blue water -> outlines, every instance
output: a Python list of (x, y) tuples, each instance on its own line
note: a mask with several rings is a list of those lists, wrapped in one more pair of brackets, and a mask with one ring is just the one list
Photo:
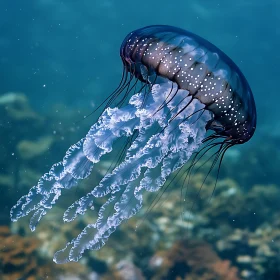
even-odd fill
[(123, 37), (130, 31), (146, 25), (157, 24), (167, 24), (182, 27), (200, 35), (211, 41), (227, 53), (240, 67), (248, 79), (255, 95), (258, 109), (260, 123), (268, 124), (277, 117), (278, 96), (277, 92), (278, 76), (277, 72), (280, 55), (277, 51), (279, 47), (279, 1), (181, 1), (149, 1), (133, 2), (125, 0), (121, 1), (86, 1), (82, 3), (75, 1), (31, 1), (27, 3), (17, 0), (12, 4), (8, 1), (2, 1), (0, 10), (1, 22), (0, 44), (1, 48), (0, 71), (1, 78), (0, 93), (13, 90), (27, 93), (31, 102), (41, 110), (47, 110), (50, 104), (60, 102), (74, 107), (83, 106), (89, 107), (97, 103), (105, 95), (110, 93), (115, 87), (120, 77), (122, 68), (118, 53)]
[[(229, 156), (235, 169), (241, 168), (243, 172), (225, 168), (223, 175), (244, 184), (243, 188), (259, 184), (280, 184), (276, 175), (279, 162), (279, 149), (276, 148), (280, 134), (279, 108), (280, 98), (279, 92), (280, 36), (280, 1), (240, 0), (233, 1), (207, 0), (176, 1), (160, 0), (150, 1), (107, 0), (61, 1), (47, 0), (27, 1), (15, 0), (13, 1), (1, 1), (0, 6), (0, 96), (8, 92), (20, 92), (25, 93), (33, 109), (43, 115), (49, 114), (52, 107), (61, 104), (66, 109), (74, 112), (73, 121), (80, 120), (82, 115), (87, 115), (117, 87), (122, 73), (122, 65), (119, 55), (119, 48), (124, 37), (131, 31), (147, 25), (159, 24), (174, 25), (188, 30), (205, 38), (217, 46), (235, 61), (247, 78), (254, 94), (258, 113), (258, 124), (256, 134), (251, 141)], [(41, 169), (46, 171), (53, 162), (51, 151), (41, 164)], [(8, 154), (14, 153), (11, 145), (18, 136), (1, 144), (3, 150), (9, 150)], [(5, 172), (14, 172), (15, 160), (6, 161)], [(55, 146), (59, 155), (63, 155), (68, 146)], [(4, 205), (5, 211), (21, 196), (15, 198), (4, 195), (13, 201)], [(258, 155), (251, 153), (250, 145), (254, 145), (255, 152), (260, 147)], [(241, 158), (242, 151), (249, 150), (248, 157)], [(37, 162), (27, 163), (36, 169)], [(21, 194), (27, 192), (21, 190)]]

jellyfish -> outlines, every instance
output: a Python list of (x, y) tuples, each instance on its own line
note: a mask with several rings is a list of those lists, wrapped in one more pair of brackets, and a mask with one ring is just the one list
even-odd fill
[[(63, 222), (70, 222), (89, 211), (97, 211), (97, 217), (94, 223), (87, 225), (80, 234), (54, 254), (54, 262), (59, 263), (78, 261), (86, 250), (98, 250), (105, 245), (109, 237), (122, 223), (136, 214), (142, 208), (144, 192), (159, 192), (173, 173), (179, 170), (189, 161), (192, 168), (206, 152), (214, 148), (218, 149), (214, 154), (212, 168), (220, 158), (220, 164), (227, 149), (235, 145), (247, 142), (253, 135), (256, 128), (256, 109), (253, 94), (246, 79), (236, 64), (218, 48), (206, 40), (188, 31), (171, 26), (157, 25), (142, 28), (129, 33), (121, 45), (120, 54), (123, 64), (123, 76), (118, 88), (100, 105), (103, 109), (96, 122), (90, 128), (86, 136), (70, 147), (61, 161), (53, 165), (49, 171), (42, 176), (37, 184), (12, 207), (10, 215), (13, 222), (32, 213), (30, 220), (30, 228), (33, 232), (39, 222), (55, 204), (66, 189), (71, 189), (88, 176), (105, 155), (112, 153), (115, 148), (114, 144), (118, 139), (124, 144), (114, 166), (94, 185), (89, 193), (80, 198), (66, 209), (63, 216)], [(96, 200), (101, 200), (103, 204), (96, 210)]]

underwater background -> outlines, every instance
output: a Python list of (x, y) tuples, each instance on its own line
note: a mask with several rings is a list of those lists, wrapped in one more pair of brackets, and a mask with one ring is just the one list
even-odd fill
[[(279, 144), (280, 136), (279, 106), (280, 100), (279, 90), (280, 4), (278, 0), (263, 1), (257, 0), (215, 1), (202, 0), (184, 1), (103, 1), (64, 1), (42, 0), (25, 2), (16, 0), (0, 2), (0, 152), (0, 279), (154, 279), (195, 280), (280, 279), (280, 182), (279, 178), (280, 156)], [(252, 139), (244, 145), (231, 148), (224, 158), (215, 194), (209, 202), (217, 174), (213, 172), (206, 181), (199, 198), (195, 196), (210, 166), (204, 166), (191, 179), (191, 187), (195, 190), (186, 197), (190, 203), (195, 202), (191, 212), (182, 217), (182, 198), (180, 190), (183, 182), (176, 180), (153, 209), (148, 209), (155, 197), (152, 193), (145, 197), (144, 206), (140, 213), (127, 221), (112, 236), (104, 248), (99, 251), (87, 252), (80, 262), (57, 265), (52, 260), (54, 252), (78, 234), (94, 217), (87, 215), (72, 223), (62, 223), (61, 217), (65, 208), (87, 190), (91, 190), (93, 182), (101, 179), (110, 164), (110, 159), (99, 170), (95, 178), (79, 185), (71, 197), (63, 196), (61, 203), (45, 216), (35, 232), (31, 233), (26, 218), (11, 224), (9, 212), (11, 208), (21, 196), (25, 194), (52, 165), (63, 157), (68, 147), (84, 136), (97, 116), (84, 117), (92, 112), (119, 84), (122, 71), (122, 63), (119, 57), (119, 48), (124, 37), (132, 30), (151, 24), (165, 24), (177, 26), (198, 34), (216, 45), (233, 59), (245, 75), (254, 93), (258, 115), (257, 131)], [(135, 230), (136, 223), (140, 220), (142, 224)]]

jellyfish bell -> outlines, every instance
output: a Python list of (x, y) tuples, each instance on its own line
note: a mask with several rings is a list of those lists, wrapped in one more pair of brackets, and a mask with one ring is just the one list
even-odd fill
[[(234, 144), (247, 142), (253, 136), (256, 126), (256, 109), (253, 95), (249, 85), (243, 74), (235, 63), (225, 54), (215, 46), (206, 40), (188, 31), (176, 27), (159, 25), (145, 27), (132, 32), (126, 37), (121, 46), (120, 55), (124, 63), (124, 67), (136, 77), (142, 81), (151, 82), (145, 78), (154, 74), (168, 79), (176, 84), (178, 88), (187, 90), (192, 97), (199, 100), (205, 105), (205, 109), (213, 113), (213, 119), (208, 123), (207, 128), (216, 131), (218, 137), (223, 136), (228, 137)], [(148, 74), (142, 75), (144, 69)]]
[[(119, 139), (127, 139), (114, 168), (110, 169), (91, 191), (68, 207), (63, 216), (64, 222), (71, 222), (89, 209), (94, 210), (96, 200), (105, 197), (106, 201), (97, 211), (97, 218), (95, 223), (87, 225), (80, 234), (54, 255), (54, 262), (61, 263), (80, 260), (85, 250), (99, 250), (121, 223), (136, 214), (143, 205), (143, 193), (159, 191), (171, 175), (185, 165), (193, 155), (191, 167), (195, 165), (202, 156), (214, 147), (218, 147), (218, 151), (214, 153), (213, 167), (219, 158), (221, 163), (224, 154), (229, 147), (246, 142), (253, 136), (256, 126), (256, 110), (253, 95), (246, 79), (234, 62), (215, 46), (204, 39), (185, 30), (169, 26), (150, 26), (134, 31), (127, 35), (120, 48), (120, 55), (124, 66), (123, 77), (117, 89), (106, 99), (104, 109), (97, 121), (89, 130), (86, 136), (69, 148), (62, 161), (53, 165), (49, 172), (43, 175), (36, 186), (32, 187), (27, 195), (23, 196), (11, 210), (12, 222), (33, 212), (30, 222), (30, 227), (33, 232), (38, 223), (57, 201), (65, 189), (70, 189), (89, 176), (97, 163), (101, 161), (104, 155), (112, 153), (114, 149), (113, 144)], [(137, 82), (141, 83), (140, 90), (134, 93)], [(206, 132), (211, 130), (215, 132), (207, 136)]]

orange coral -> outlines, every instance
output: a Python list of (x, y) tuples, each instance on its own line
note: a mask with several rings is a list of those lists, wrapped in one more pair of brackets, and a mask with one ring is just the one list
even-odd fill
[(220, 260), (211, 265), (213, 270), (220, 278), (218, 279), (234, 280), (238, 280), (239, 278), (237, 277), (238, 273), (238, 269), (236, 267), (232, 267), (230, 261), (228, 260)]
[(239, 280), (237, 268), (231, 266), (230, 261), (226, 260), (221, 260), (208, 243), (197, 241), (177, 241), (170, 250), (158, 252), (151, 260), (151, 264), (152, 268), (155, 268), (155, 274), (152, 278), (153, 280), (168, 279), (181, 280), (179, 279), (192, 280)]
[(8, 226), (0, 226), (0, 280), (14, 280), (23, 279), (28, 280), (45, 279), (46, 276), (51, 277), (48, 279), (55, 279), (53, 277), (58, 274), (65, 274), (66, 270), (69, 274), (73, 273), (84, 277), (89, 273), (84, 266), (80, 264), (76, 264), (56, 266), (51, 260), (43, 259), (39, 257), (36, 251), (39, 246), (39, 242), (37, 239), (30, 237), (24, 237), (17, 235), (11, 235)]
[(0, 254), (1, 266), (1, 270), (3, 274), (3, 279), (7, 279), (11, 280), (20, 278), (25, 277), (25, 279), (33, 279), (29, 277), (36, 271), (36, 261), (34, 253), (38, 245), (38, 241), (33, 238), (24, 238), (17, 235), (11, 236), (8, 226), (0, 226), (0, 237), (1, 249)]

